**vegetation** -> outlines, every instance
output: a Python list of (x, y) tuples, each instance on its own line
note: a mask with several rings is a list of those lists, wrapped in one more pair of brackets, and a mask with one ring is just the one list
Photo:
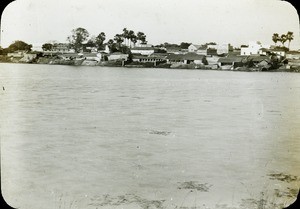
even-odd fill
[(294, 38), (293, 32), (289, 31), (285, 34), (283, 34), (279, 35), (278, 33), (274, 33), (272, 37), (272, 40), (275, 44), (276, 46), (277, 42), (281, 42), (282, 43), (282, 47), (285, 47), (284, 43), (285, 45), (285, 42), (289, 41), (287, 42), (289, 42), (288, 46), (288, 50), (290, 47), (290, 43)]
[[(88, 39), (90, 35), (86, 29), (82, 28), (77, 28), (72, 30), (72, 34), (67, 39), (69, 43), (70, 48), (75, 50), (75, 52), (87, 51), (87, 48), (95, 48), (99, 51), (104, 50), (106, 45), (107, 45), (111, 53), (112, 52), (121, 51), (119, 52), (127, 51), (128, 46), (130, 49), (131, 47), (136, 45), (136, 43), (142, 44), (146, 44), (147, 43), (146, 39), (146, 35), (142, 32), (137, 32), (137, 35), (133, 30), (129, 30), (126, 28), (124, 28), (122, 33), (118, 34), (115, 35), (113, 39), (109, 39), (106, 44), (104, 41), (106, 40), (106, 34), (103, 32), (100, 33), (95, 37), (92, 36), (90, 39)], [(43, 45), (45, 49), (49, 49), (51, 47), (48, 45), (43, 44), (45, 45)]]
[(70, 48), (75, 50), (75, 52), (79, 52), (83, 50), (83, 43), (86, 42), (89, 36), (89, 34), (87, 30), (83, 28), (75, 28), (77, 29), (73, 29), (72, 32), (71, 36), (70, 36), (66, 39), (70, 42), (69, 43)]
[(182, 50), (183, 49), (188, 49), (188, 47), (193, 43), (181, 42), (180, 46)]
[(31, 51), (32, 45), (19, 40), (17, 40), (8, 47), (8, 52), (14, 52), (19, 50), (26, 51)]
[(104, 32), (102, 32), (96, 37), (95, 41), (95, 45), (98, 50), (103, 50), (104, 48), (104, 42), (106, 38), (106, 36)]
[(46, 43), (42, 45), (42, 49), (45, 51), (51, 51), (53, 48), (53, 44), (49, 43)]

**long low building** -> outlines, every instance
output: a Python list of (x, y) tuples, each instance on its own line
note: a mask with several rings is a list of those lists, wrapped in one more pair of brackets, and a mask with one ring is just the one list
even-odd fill
[(107, 56), (109, 61), (127, 61), (129, 56), (128, 54), (124, 54), (120, 52), (116, 52), (112, 53), (108, 55)]
[(154, 53), (157, 52), (157, 49), (153, 47), (135, 47), (129, 50), (133, 53), (132, 54), (150, 55)]
[(171, 64), (175, 63), (186, 64), (193, 64), (191, 63), (198, 64), (207, 64), (206, 56), (205, 55), (201, 55), (191, 52), (184, 54), (171, 54), (167, 56), (167, 62)]
[(243, 65), (243, 60), (245, 60), (245, 57), (239, 56), (231, 56), (229, 57), (223, 57), (219, 58), (218, 62), (218, 66), (222, 69), (229, 69), (239, 67)]
[(167, 55), (168, 54), (158, 54), (154, 53), (156, 54), (152, 54), (148, 56), (139, 54), (139, 55), (134, 54), (132, 58), (133, 61), (138, 62), (144, 62), (142, 63), (149, 62), (162, 62), (166, 61)]

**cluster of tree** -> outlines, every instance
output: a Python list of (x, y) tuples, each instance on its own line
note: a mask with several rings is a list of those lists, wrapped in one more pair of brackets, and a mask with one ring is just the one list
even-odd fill
[(188, 47), (193, 43), (183, 42), (179, 43), (181, 44), (173, 44), (166, 42), (165, 43), (157, 45), (155, 46), (158, 47), (167, 48), (171, 47), (175, 47), (183, 49), (188, 49)]
[(5, 48), (0, 47), (0, 54), (4, 54), (11, 53), (17, 51), (31, 51), (32, 47), (32, 45), (19, 40), (16, 40), (18, 41), (14, 41), (11, 45), (10, 43), (9, 47)]
[[(67, 39), (69, 43), (69, 47), (77, 52), (79, 52), (87, 48), (88, 47), (96, 47), (98, 51), (99, 50), (103, 50), (107, 44), (111, 52), (119, 51), (124, 52), (124, 51), (128, 51), (128, 47), (135, 46), (138, 41), (141, 44), (145, 44), (147, 43), (146, 39), (146, 35), (142, 32), (137, 32), (135, 35), (135, 32), (126, 28), (123, 29), (123, 33), (119, 34), (116, 34), (113, 39), (108, 39), (107, 43), (103, 42), (106, 40), (106, 36), (104, 32), (100, 32), (98, 36), (93, 36), (89, 39), (90, 35), (86, 29), (82, 28), (77, 28), (72, 30), (72, 33)], [(46, 48), (49, 45), (45, 45)]]
[(282, 47), (285, 47), (285, 45), (284, 45), (286, 41), (290, 42), (288, 44), (288, 50), (290, 46), (290, 43), (294, 38), (293, 32), (288, 31), (286, 34), (279, 35), (278, 33), (274, 33), (272, 37), (272, 39), (276, 46), (277, 42), (281, 42), (282, 43)]
[(75, 29), (74, 30), (73, 28), (72, 33), (67, 39), (69, 43), (69, 46), (70, 48), (75, 50), (75, 52), (79, 52), (83, 50), (88, 47), (96, 47), (98, 51), (99, 50), (103, 50), (104, 48), (104, 42), (106, 38), (106, 36), (104, 32), (99, 33), (96, 37), (94, 36), (92, 36), (89, 40), (90, 35), (88, 31), (85, 29), (80, 27)]
[(129, 50), (128, 47), (131, 48), (132, 46), (136, 46), (137, 42), (139, 44), (145, 44), (147, 43), (146, 39), (146, 35), (142, 32), (138, 32), (135, 34), (136, 33), (132, 30), (128, 30), (127, 28), (124, 28), (122, 33), (120, 34), (116, 34), (113, 39), (109, 39), (107, 43), (107, 45), (109, 48), (111, 52), (120, 51), (124, 53), (124, 51), (128, 51)]

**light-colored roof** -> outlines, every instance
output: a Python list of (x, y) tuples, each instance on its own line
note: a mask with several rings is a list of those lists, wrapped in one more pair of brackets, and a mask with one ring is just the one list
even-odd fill
[(201, 55), (194, 53), (190, 52), (192, 53), (180, 54), (171, 54), (167, 56), (167, 59), (172, 60), (201, 60), (206, 56), (202, 55)]
[(259, 62), (264, 60), (268, 62), (270, 61), (270, 58), (267, 56), (250, 56), (246, 58), (249, 60), (251, 60), (255, 62)]
[(108, 55), (127, 55), (129, 54), (124, 54), (121, 52), (115, 52)]
[(79, 57), (83, 56), (76, 53), (66, 53), (64, 54), (60, 54), (60, 56), (69, 57)]
[(223, 57), (219, 58), (218, 62), (230, 63), (233, 62), (242, 62), (242, 60), (246, 57), (236, 56), (232, 56), (228, 57)]
[(83, 56), (88, 57), (97, 57), (97, 53), (84, 53)]
[(130, 50), (154, 50), (154, 47), (135, 47)]
[(300, 55), (300, 51), (290, 51), (286, 52), (286, 54), (289, 54)]

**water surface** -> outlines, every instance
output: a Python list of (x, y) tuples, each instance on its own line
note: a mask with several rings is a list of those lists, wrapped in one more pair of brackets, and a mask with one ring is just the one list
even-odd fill
[(23, 209), (119, 208), (280, 208), (289, 204), (295, 200), (300, 184), (300, 74), (293, 73), (231, 72), (195, 70), (147, 69), (132, 69), (120, 68), (9, 64), (0, 64), (0, 91), (1, 183), (3, 196), (11, 206)]

